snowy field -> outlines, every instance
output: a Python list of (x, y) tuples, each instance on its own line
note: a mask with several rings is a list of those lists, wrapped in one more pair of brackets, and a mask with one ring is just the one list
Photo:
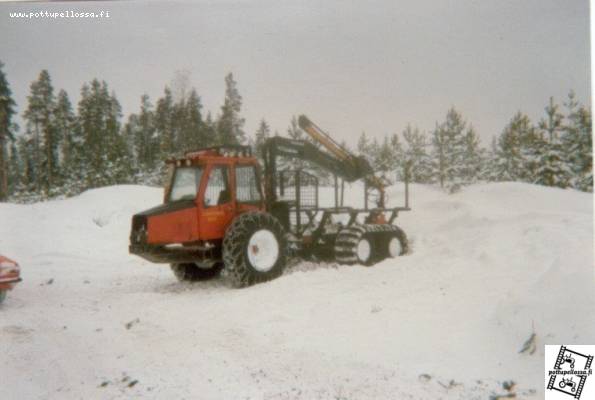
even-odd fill
[[(167, 266), (148, 263), (127, 253), (130, 215), (161, 202), (161, 190), (137, 186), (117, 186), (89, 191), (75, 198), (31, 205), (0, 204), (0, 253), (20, 261), (24, 280), (0, 308), (0, 399), (104, 399), (135, 398), (180, 399), (484, 399), (508, 393), (502, 383), (513, 380), (518, 399), (543, 399), (544, 344), (595, 344), (595, 293), (592, 194), (514, 183), (475, 185), (451, 196), (429, 186), (415, 185), (411, 188), (412, 212), (402, 214), (398, 221), (412, 240), (411, 254), (370, 267), (299, 263), (275, 281), (240, 290), (230, 289), (220, 281), (192, 284), (179, 284)], [(534, 330), (537, 348), (534, 354), (518, 352)], [(391, 199), (401, 202), (400, 189), (392, 188)], [(348, 196), (361, 198), (360, 190), (353, 187)]]

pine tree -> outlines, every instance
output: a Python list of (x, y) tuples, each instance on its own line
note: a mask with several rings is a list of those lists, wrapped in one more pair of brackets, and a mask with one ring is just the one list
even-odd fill
[(533, 182), (535, 178), (535, 172), (538, 165), (538, 160), (536, 155), (540, 146), (540, 141), (535, 129), (528, 116), (518, 111), (506, 126), (501, 134), (497, 139), (495, 143), (493, 163), (493, 179), (499, 181), (518, 181)]
[(579, 105), (575, 98), (574, 92), (570, 92), (568, 96), (568, 100), (565, 104), (567, 111), (567, 121), (563, 126), (563, 131), (561, 139), (565, 159), (572, 171), (571, 185), (575, 188), (585, 191), (593, 191), (593, 172), (592, 163), (593, 159), (592, 150), (592, 129), (591, 114), (589, 110), (583, 106)]
[(389, 173), (394, 172), (396, 168), (396, 158), (392, 147), (388, 137), (385, 136), (381, 144), (377, 143), (374, 139), (374, 151), (372, 155), (372, 166), (374, 170), (379, 172), (385, 179), (389, 179)]
[(237, 84), (234, 79), (232, 73), (229, 73), (225, 79), (226, 88), (224, 104), (221, 109), (222, 113), (218, 121), (218, 137), (219, 143), (228, 145), (233, 144), (242, 144), (246, 140), (244, 131), (242, 130), (245, 120), (240, 117), (240, 113), (242, 104), (242, 98), (237, 88)]
[(12, 92), (10, 88), (5, 74), (3, 70), (4, 64), (0, 61), (0, 201), (4, 201), (7, 197), (9, 193), (9, 186), (8, 182), (9, 174), (7, 162), (8, 145), (14, 141), (12, 117), (16, 114), (15, 107), (16, 105), (12, 97)]
[(404, 162), (408, 164), (410, 178), (412, 182), (423, 183), (427, 183), (431, 182), (432, 173), (430, 156), (428, 154), (428, 146), (429, 146), (426, 135), (420, 132), (418, 128), (414, 128), (410, 125), (407, 126), (403, 132), (403, 136), (405, 143), (405, 147), (403, 156)]
[(379, 151), (379, 147), (378, 143), (376, 139), (370, 140), (366, 133), (362, 132), (358, 140), (357, 145), (357, 151), (361, 157), (365, 158), (374, 169), (376, 163), (378, 162), (377, 155)]
[(553, 98), (550, 98), (549, 105), (545, 108), (546, 118), (542, 119), (539, 124), (543, 137), (543, 141), (541, 145), (538, 149), (539, 161), (539, 166), (536, 171), (536, 178), (535, 183), (548, 186), (554, 186), (564, 188), (569, 186), (572, 174), (570, 167), (566, 164), (560, 136), (562, 129), (563, 116), (558, 110), (558, 105), (554, 103)]
[(173, 100), (171, 90), (167, 87), (164, 88), (164, 96), (158, 100), (155, 112), (155, 124), (156, 134), (159, 139), (160, 154), (164, 157), (168, 158), (173, 156), (175, 153), (175, 145), (176, 141), (175, 136), (175, 132), (173, 126)]
[(442, 124), (437, 124), (433, 134), (432, 142), (433, 148), (433, 167), (441, 187), (446, 188), (452, 191), (457, 190), (461, 184), (469, 183), (467, 174), (468, 168), (465, 158), (468, 153), (469, 145), (466, 138), (469, 134), (466, 124), (461, 115), (452, 107), (447, 113), (446, 119)]
[(60, 143), (60, 139), (57, 135), (54, 118), (56, 104), (50, 77), (47, 70), (42, 70), (37, 80), (32, 83), (30, 87), (30, 94), (28, 97), (28, 106), (24, 114), (24, 117), (27, 123), (27, 134), (33, 137), (34, 149), (34, 172), (36, 180), (36, 192), (44, 191), (45, 195), (50, 195), (58, 169), (58, 151)]

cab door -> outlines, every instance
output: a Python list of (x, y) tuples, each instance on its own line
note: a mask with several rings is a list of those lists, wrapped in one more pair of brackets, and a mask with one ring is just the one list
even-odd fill
[(236, 198), (236, 202), (237, 212), (240, 213), (250, 211), (264, 210), (264, 206), (259, 175), (255, 164), (251, 163), (237, 163), (234, 168), (234, 176), (235, 180), (234, 183)]
[(230, 164), (215, 164), (210, 166), (206, 173), (208, 174), (200, 190), (198, 201), (199, 201), (199, 222), (200, 238), (204, 240), (211, 240), (222, 239), (226, 229), (231, 222), (235, 214), (235, 205), (233, 197), (230, 175)]

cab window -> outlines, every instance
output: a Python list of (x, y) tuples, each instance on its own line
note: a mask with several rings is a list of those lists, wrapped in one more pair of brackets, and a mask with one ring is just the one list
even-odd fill
[(175, 169), (169, 200), (170, 202), (182, 200), (190, 200), (195, 198), (200, 182), (203, 170), (201, 167), (180, 167)]
[(231, 193), (229, 189), (229, 175), (227, 166), (216, 166), (211, 169), (207, 185), (204, 196), (204, 206), (209, 207), (227, 203), (231, 201)]
[(236, 196), (238, 202), (251, 203), (257, 203), (261, 201), (261, 196), (255, 167), (251, 165), (237, 165), (235, 169), (236, 179)]

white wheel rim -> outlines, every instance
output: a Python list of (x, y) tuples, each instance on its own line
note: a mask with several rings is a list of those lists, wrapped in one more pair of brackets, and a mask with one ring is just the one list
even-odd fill
[(361, 239), (358, 243), (356, 251), (357, 251), (357, 255), (359, 260), (362, 262), (367, 262), (370, 256), (371, 252), (371, 247), (370, 242), (366, 239)]
[(248, 250), (247, 248), (249, 262), (258, 272), (266, 272), (273, 268), (279, 256), (279, 244), (274, 234), (270, 230), (262, 229), (255, 232), (251, 237), (248, 243)]
[(402, 248), (400, 240), (398, 238), (394, 237), (389, 242), (388, 248), (389, 252), (389, 256), (392, 258), (396, 257), (400, 255), (402, 251)]

